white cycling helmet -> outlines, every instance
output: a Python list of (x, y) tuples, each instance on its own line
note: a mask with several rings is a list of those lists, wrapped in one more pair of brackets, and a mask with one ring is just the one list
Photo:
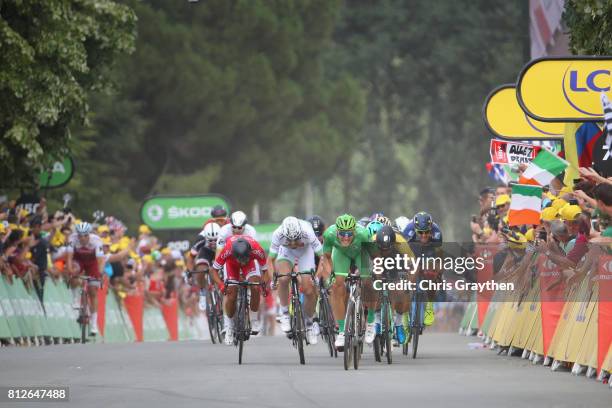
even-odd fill
[(78, 223), (75, 227), (75, 229), (78, 235), (87, 235), (91, 233), (93, 228), (91, 224), (87, 222), (80, 222), (82, 223)]
[(283, 236), (289, 240), (293, 241), (298, 239), (302, 237), (302, 228), (299, 220), (296, 217), (290, 216), (284, 219), (282, 223), (282, 232)]
[(218, 237), (221, 227), (215, 222), (211, 222), (204, 227), (203, 231), (203, 235), (206, 239), (210, 241), (214, 240), (216, 241)]
[(404, 216), (401, 216), (397, 218), (396, 217), (395, 222), (400, 232), (405, 230), (406, 226), (410, 223), (410, 219), (409, 218)]
[(232, 213), (230, 218), (231, 224), (234, 227), (240, 228), (245, 226), (247, 223), (247, 217), (245, 213), (241, 211), (237, 211), (233, 213)]

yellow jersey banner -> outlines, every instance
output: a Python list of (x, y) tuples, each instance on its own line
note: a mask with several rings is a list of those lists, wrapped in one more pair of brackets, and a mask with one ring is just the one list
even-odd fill
[(483, 108), (483, 119), (488, 130), (496, 137), (505, 139), (524, 140), (538, 140), (563, 139), (564, 125), (560, 123), (541, 122), (526, 115), (519, 105), (514, 84), (506, 84), (498, 87), (489, 94), (486, 99)]
[(517, 95), (520, 106), (533, 119), (550, 122), (570, 122), (603, 121), (603, 110), (601, 100), (601, 92), (609, 93), (611, 85), (612, 57), (586, 57), (545, 58), (533, 60), (525, 66), (519, 76), (517, 84)]

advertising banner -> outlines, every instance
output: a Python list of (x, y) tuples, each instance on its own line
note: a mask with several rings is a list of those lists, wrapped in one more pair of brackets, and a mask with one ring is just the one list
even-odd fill
[(603, 110), (601, 100), (601, 92), (609, 94), (611, 83), (612, 57), (565, 57), (563, 58), (545, 58), (533, 60), (525, 66), (519, 76), (517, 84), (517, 95), (519, 104), (526, 114), (537, 120), (551, 122), (570, 122), (603, 121)]
[(500, 140), (492, 139), (490, 145), (490, 150), (491, 162), (495, 164), (507, 164), (511, 165), (516, 164), (527, 164), (533, 160), (541, 149), (541, 147), (523, 143), (509, 142)]
[(564, 123), (559, 123), (541, 122), (530, 117), (522, 110), (517, 98), (515, 84), (506, 84), (495, 89), (488, 95), (483, 108), (483, 118), (485, 125), (492, 135), (503, 139), (526, 140), (540, 140), (563, 139)]
[(264, 224), (253, 225), (257, 233), (257, 240), (261, 245), (266, 252), (270, 250), (269, 249), (271, 244), (272, 236), (273, 232), (278, 228), (280, 224), (274, 223), (266, 223)]
[(207, 195), (189, 196), (157, 196), (147, 199), (143, 204), (141, 208), (141, 216), (143, 223), (147, 225), (154, 230), (200, 229), (203, 225), (211, 216), (211, 212), (214, 206), (221, 205), (229, 211), (230, 206), (228, 202), (224, 197), (212, 194)]

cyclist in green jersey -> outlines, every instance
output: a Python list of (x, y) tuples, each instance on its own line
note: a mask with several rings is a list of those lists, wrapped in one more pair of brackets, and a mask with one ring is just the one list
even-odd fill
[(337, 217), (335, 225), (330, 226), (323, 234), (323, 258), (324, 262), (320, 262), (318, 274), (322, 274), (325, 269), (328, 277), (332, 267), (335, 277), (331, 292), (330, 301), (333, 313), (338, 323), (339, 333), (334, 344), (339, 351), (343, 351), (344, 341), (344, 319), (346, 311), (347, 297), (345, 286), (345, 278), (353, 268), (359, 271), (363, 285), (363, 296), (364, 304), (368, 309), (368, 321), (365, 339), (369, 344), (375, 339), (374, 314), (376, 299), (372, 286), (369, 264), (370, 233), (367, 228), (357, 225), (356, 219), (351, 214), (345, 214)]

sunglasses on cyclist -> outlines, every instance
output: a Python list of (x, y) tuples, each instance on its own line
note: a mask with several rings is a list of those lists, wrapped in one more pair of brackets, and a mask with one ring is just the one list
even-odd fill
[(349, 238), (353, 236), (354, 234), (354, 232), (352, 231), (338, 231), (338, 236), (342, 237), (343, 238)]
[(244, 226), (232, 226), (232, 229), (235, 230), (243, 230), (244, 228)]
[(422, 235), (430, 234), (432, 232), (430, 231), (417, 231), (417, 234)]

